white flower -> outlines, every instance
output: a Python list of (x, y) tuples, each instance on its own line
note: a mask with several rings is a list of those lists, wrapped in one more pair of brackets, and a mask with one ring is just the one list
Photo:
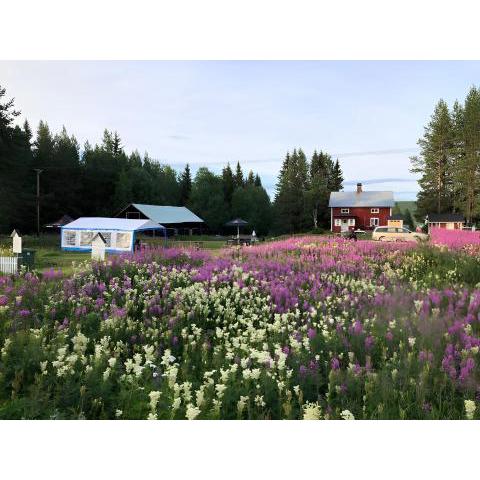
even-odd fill
[(257, 395), (254, 401), (256, 405), (260, 407), (264, 407), (266, 404), (263, 398), (263, 396)]
[(217, 384), (216, 383), (215, 388), (217, 392), (218, 397), (220, 398), (222, 397), (225, 390), (226, 390), (227, 386), (222, 384)]
[(47, 369), (48, 361), (43, 361), (45, 362), (40, 362), (41, 370), (41, 371), (43, 375), (47, 375)]
[(151, 391), (149, 394), (150, 402), (150, 406), (152, 411), (156, 409), (157, 404), (161, 395), (161, 392), (157, 391)]
[(150, 412), (147, 418), (147, 420), (157, 420), (158, 418), (156, 413), (154, 413)]
[(475, 410), (476, 412), (476, 405), (474, 401), (472, 400), (465, 400), (464, 403), (465, 408), (466, 416), (467, 419), (472, 420), (474, 416)]
[(239, 401), (237, 403), (237, 409), (239, 414), (241, 415), (244, 409), (246, 404), (249, 400), (249, 397), (247, 396), (241, 396)]
[(129, 358), (130, 359), (126, 359), (128, 360), (124, 362), (124, 364), (126, 368), (126, 372), (127, 374), (130, 373), (133, 369), (134, 363), (133, 365), (133, 360)]
[(342, 419), (347, 420), (355, 420), (355, 418), (353, 414), (348, 410), (343, 410), (340, 415), (341, 415)]
[(303, 408), (304, 412), (303, 419), (306, 420), (319, 420), (321, 417), (321, 407), (317, 404), (319, 403), (312, 403), (308, 402), (304, 404)]
[(180, 407), (181, 403), (181, 399), (182, 398), (178, 397), (176, 398), (175, 398), (172, 404), (172, 410), (175, 411)]
[(409, 337), (408, 339), (408, 343), (412, 349), (415, 344), (416, 338), (414, 337)]
[(115, 357), (111, 357), (113, 358), (109, 358), (108, 363), (110, 367), (110, 368), (114, 368), (115, 365), (117, 360)]
[(186, 410), (186, 418), (189, 420), (194, 420), (201, 412), (201, 410), (197, 407), (191, 404), (188, 404)]
[(118, 418), (122, 416), (123, 415), (123, 411), (119, 409), (116, 409), (115, 416)]

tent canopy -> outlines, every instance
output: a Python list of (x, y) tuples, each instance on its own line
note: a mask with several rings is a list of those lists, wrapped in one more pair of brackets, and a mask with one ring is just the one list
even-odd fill
[(227, 226), (243, 226), (248, 225), (248, 222), (240, 218), (236, 218), (236, 219), (230, 221), (225, 224)]
[(82, 217), (63, 226), (62, 229), (81, 230), (98, 230), (102, 231), (107, 230), (137, 231), (150, 230), (165, 230), (164, 226), (147, 219), (128, 219), (120, 218), (98, 217)]
[(165, 224), (196, 223), (204, 223), (203, 220), (185, 207), (173, 206), (165, 206), (141, 204), (133, 203), (132, 206), (134, 207), (144, 215), (153, 221), (158, 223)]

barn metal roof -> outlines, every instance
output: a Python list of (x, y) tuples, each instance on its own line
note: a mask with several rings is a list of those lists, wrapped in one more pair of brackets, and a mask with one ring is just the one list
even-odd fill
[(120, 218), (98, 217), (82, 217), (74, 221), (63, 226), (62, 229), (85, 230), (98, 230), (102, 231), (109, 230), (137, 231), (144, 230), (160, 230), (165, 228), (164, 226), (147, 219), (128, 219)]
[(147, 217), (155, 222), (163, 224), (190, 223), (204, 223), (204, 221), (185, 207), (173, 206), (164, 206), (141, 204), (133, 203), (132, 205), (145, 215)]
[(355, 191), (343, 191), (341, 192), (331, 192), (330, 196), (329, 207), (394, 207), (395, 203), (392, 191), (363, 191), (359, 193)]

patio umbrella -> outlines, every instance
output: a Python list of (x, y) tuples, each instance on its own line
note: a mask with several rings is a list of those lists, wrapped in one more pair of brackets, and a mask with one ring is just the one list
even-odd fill
[(249, 225), (248, 224), (248, 222), (240, 218), (236, 218), (236, 219), (230, 221), (225, 224), (227, 226), (236, 226), (237, 228), (237, 238), (239, 238), (239, 230), (241, 226)]

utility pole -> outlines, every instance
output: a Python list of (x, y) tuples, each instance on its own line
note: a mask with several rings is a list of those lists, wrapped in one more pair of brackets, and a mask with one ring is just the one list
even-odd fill
[(41, 174), (43, 170), (41, 169), (33, 169), (36, 171), (37, 177), (37, 192), (36, 197), (37, 217), (37, 237), (41, 236), (40, 235), (40, 174)]

